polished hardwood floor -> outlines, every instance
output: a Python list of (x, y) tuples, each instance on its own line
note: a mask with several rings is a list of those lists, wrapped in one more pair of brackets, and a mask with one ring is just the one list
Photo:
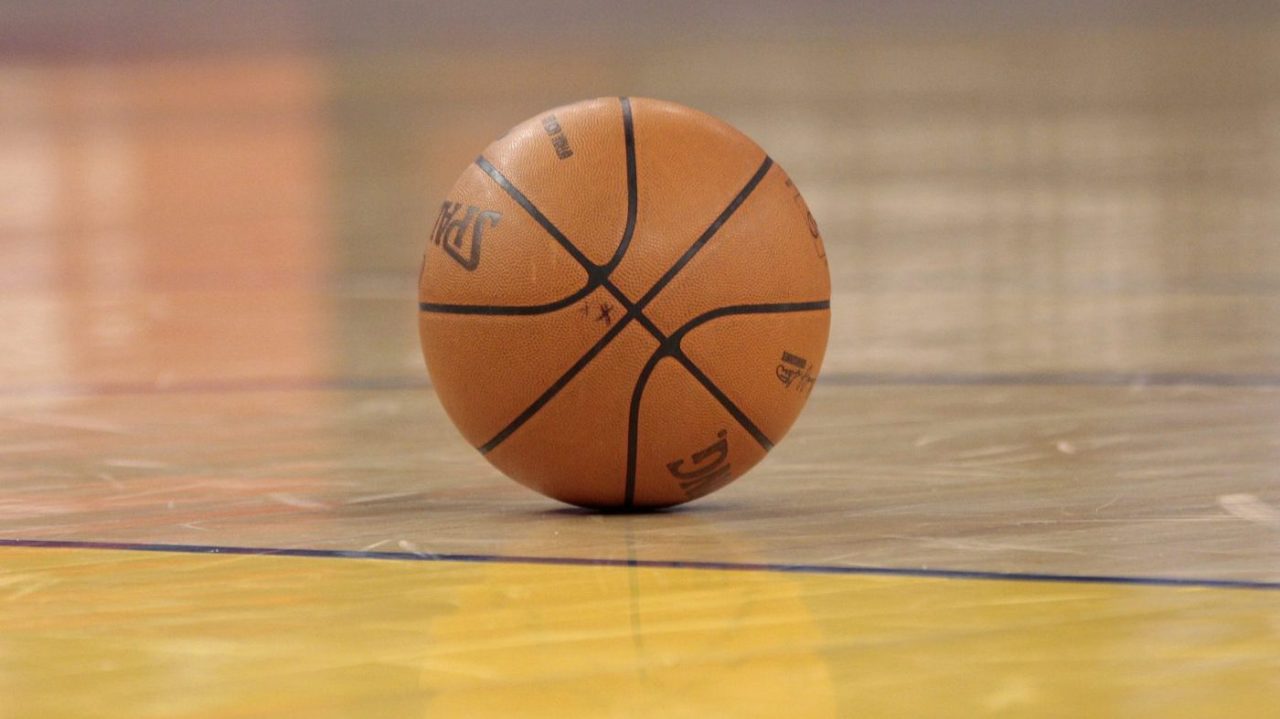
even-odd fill
[[(204, 11), (233, 29), (222, 35), (188, 15), (176, 39), (145, 23), (131, 45), (117, 17), (96, 46), (84, 20), (27, 8), (0, 38), (0, 573), (0, 716), (1258, 716), (1269, 716), (1280, 697), (1280, 144), (1280, 20), (1261, 3), (1232, 18), (1148, 10), (1126, 18), (1022, 17), (1012, 23), (956, 22), (932, 5), (934, 22), (875, 16), (862, 26), (824, 4), (808, 22), (716, 22), (668, 8), (634, 32), (582, 20), (594, 36), (543, 43), (506, 28), (504, 57), (428, 30), (343, 31), (341, 5), (317, 4), (331, 34), (286, 33), (307, 5), (273, 4), (260, 34), (231, 5)], [(798, 183), (823, 230), (834, 284), (832, 337), (824, 372), (799, 423), (761, 466), (723, 491), (672, 512), (604, 516), (558, 505), (503, 478), (458, 436), (433, 397), (418, 348), (414, 299), (417, 265), (440, 197), (479, 149), (510, 125), (557, 103), (613, 94), (661, 97), (712, 112), (751, 134)], [(42, 16), (64, 23), (73, 42), (39, 44)], [(471, 29), (464, 14), (445, 13), (440, 22)], [(401, 25), (435, 17), (418, 8)]]

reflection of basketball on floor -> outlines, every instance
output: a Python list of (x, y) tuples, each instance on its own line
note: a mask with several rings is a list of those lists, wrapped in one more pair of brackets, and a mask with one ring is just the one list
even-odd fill
[(529, 119), (489, 146), (457, 182), (440, 209), (424, 258), (419, 289), (421, 338), (436, 392), (457, 427), (494, 465), (518, 481), (561, 501), (598, 508), (642, 508), (676, 505), (717, 490), (749, 469), (785, 434), (803, 406), (821, 367), (828, 333), (830, 284), (822, 242), (812, 216), (790, 178), (756, 145), (736, 130), (704, 113), (656, 100), (605, 98), (562, 107)]

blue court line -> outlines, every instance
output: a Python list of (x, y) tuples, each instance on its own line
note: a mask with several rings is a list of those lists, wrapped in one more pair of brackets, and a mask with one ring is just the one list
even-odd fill
[[(1176, 387), (1280, 387), (1280, 374), (1250, 373), (1175, 372), (1163, 373), (1126, 372), (960, 373), (926, 373), (833, 372), (822, 375), (818, 386), (892, 387), (897, 386), (946, 386), (969, 387), (992, 386)], [(186, 382), (163, 385), (141, 382), (76, 383), (24, 386), (0, 386), (0, 397), (90, 397), (132, 395), (157, 395), (253, 392), (332, 391), (383, 391), (425, 388), (430, 386), (424, 370), (422, 377), (378, 377), (217, 380)]]
[(1241, 580), (1147, 576), (1075, 575), (1040, 573), (834, 565), (661, 560), (616, 559), (476, 554), (449, 554), (292, 548), (277, 548), (56, 540), (0, 539), (0, 547), (113, 550), (170, 553), (355, 559), (412, 562), (449, 562), (600, 567), (633, 567), (702, 570), (747, 571), (805, 574), (881, 576), (925, 578), (1015, 581), (1232, 589), (1280, 590), (1280, 581)]

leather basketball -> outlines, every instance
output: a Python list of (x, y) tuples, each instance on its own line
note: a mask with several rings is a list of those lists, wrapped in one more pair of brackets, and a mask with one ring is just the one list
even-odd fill
[(718, 490), (750, 469), (785, 435), (803, 407), (820, 373), (828, 336), (830, 284), (822, 237), (801, 195), (783, 170), (748, 137), (716, 118), (676, 104), (641, 98), (600, 98), (553, 109), (529, 119), (494, 142), (466, 169), (443, 201), (426, 248), (419, 283), (420, 333), (425, 359), (437, 395), (461, 434), (497, 468), (522, 484), (567, 503), (604, 510), (674, 506)]

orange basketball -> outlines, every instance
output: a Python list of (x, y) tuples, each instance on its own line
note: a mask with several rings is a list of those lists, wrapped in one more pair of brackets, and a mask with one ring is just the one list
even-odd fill
[(595, 508), (654, 508), (679, 504), (720, 489), (758, 463), (794, 423), (819, 373), (828, 337), (830, 282), (822, 240), (804, 201), (786, 174), (749, 138), (713, 117), (676, 104), (641, 98), (603, 98), (561, 107), (530, 118), (490, 145), (461, 176), (444, 201), (427, 245), (419, 284), (420, 330), (424, 356), (438, 396), (462, 435), (496, 467), (522, 484), (564, 502)]

